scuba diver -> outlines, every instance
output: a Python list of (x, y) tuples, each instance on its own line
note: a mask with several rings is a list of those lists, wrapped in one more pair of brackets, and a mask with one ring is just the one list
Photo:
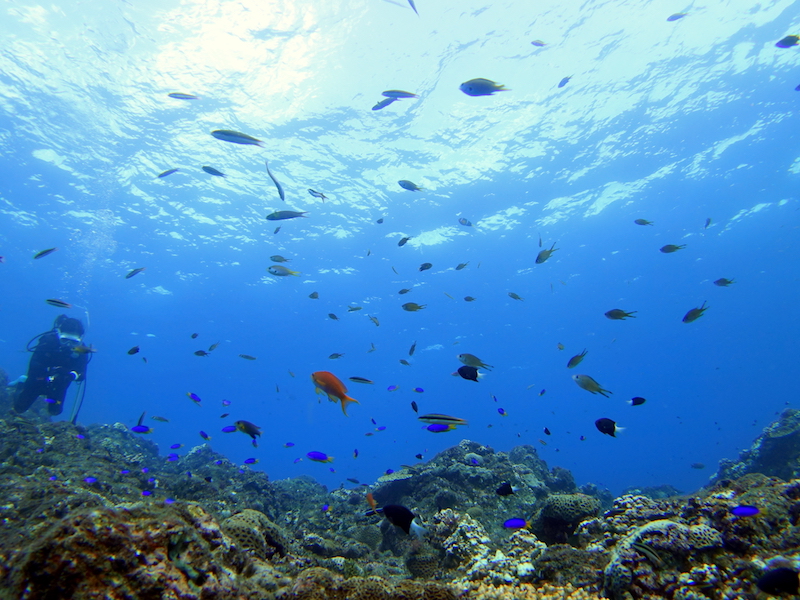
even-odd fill
[[(39, 396), (45, 396), (50, 415), (58, 415), (62, 413), (65, 396), (69, 386), (73, 381), (84, 382), (86, 375), (86, 369), (93, 349), (82, 344), (82, 338), (85, 330), (81, 321), (63, 314), (55, 319), (52, 330), (40, 334), (28, 342), (27, 349), (33, 353), (29, 363), (27, 375), (19, 378), (15, 384), (17, 391), (13, 403), (14, 410), (19, 413), (25, 412)], [(34, 349), (30, 347), (34, 340), (38, 340)], [(74, 410), (74, 418), (77, 418), (77, 410)]]

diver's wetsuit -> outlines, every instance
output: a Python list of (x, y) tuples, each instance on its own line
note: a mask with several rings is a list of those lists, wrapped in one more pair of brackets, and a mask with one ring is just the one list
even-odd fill
[(51, 415), (61, 414), (67, 389), (73, 380), (82, 381), (85, 376), (88, 357), (86, 353), (73, 352), (73, 345), (67, 342), (62, 343), (56, 331), (50, 331), (40, 336), (28, 366), (27, 380), (21, 385), (21, 389), (14, 400), (14, 410), (19, 413), (25, 412), (41, 394), (52, 401), (48, 405), (48, 410)]

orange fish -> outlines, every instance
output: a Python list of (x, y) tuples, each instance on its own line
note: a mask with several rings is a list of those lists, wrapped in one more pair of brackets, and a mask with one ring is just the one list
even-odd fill
[(341, 401), (343, 413), (347, 416), (346, 410), (349, 403), (360, 403), (356, 400), (346, 395), (347, 389), (343, 382), (330, 372), (324, 371), (313, 372), (311, 378), (316, 387), (316, 394), (322, 392), (326, 394), (331, 402)]

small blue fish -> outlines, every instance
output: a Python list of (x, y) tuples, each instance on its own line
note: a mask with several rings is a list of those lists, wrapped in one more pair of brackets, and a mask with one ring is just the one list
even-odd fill
[(459, 218), (457, 222), (463, 226), (470, 227), (472, 226), (472, 223), (468, 220), (465, 218)]
[(424, 188), (419, 187), (414, 183), (408, 180), (398, 180), (398, 184), (403, 188), (410, 191), (422, 191)]
[(187, 391), (187, 396), (194, 402), (199, 406), (201, 402), (201, 398), (194, 393), (188, 392)]
[(93, 484), (97, 482), (97, 478), (95, 477), (90, 476), (85, 478), (84, 477), (84, 482), (88, 484)]
[(220, 171), (212, 167), (208, 166), (203, 166), (202, 169), (205, 172), (211, 175), (221, 177), (226, 177), (226, 175)]
[(288, 442), (284, 444), (284, 447), (289, 448), (294, 446), (295, 444), (291, 442)]
[(283, 189), (281, 185), (274, 176), (271, 171), (268, 165), (268, 161), (265, 161), (265, 165), (269, 176), (277, 189), (279, 196), (282, 201), (285, 201), (285, 194)]
[(502, 408), (498, 408), (497, 410), (500, 415), (505, 417), (506, 415), (507, 417), (507, 412)]
[(571, 80), (572, 76), (567, 76), (569, 77), (564, 77), (559, 83), (557, 86), (558, 88), (562, 88)]
[(257, 458), (247, 458), (249, 459), (245, 459), (244, 464), (248, 465), (255, 464), (259, 461), (258, 460)]
[(333, 461), (335, 457), (331, 457), (326, 454), (322, 452), (316, 451), (312, 451), (307, 453), (307, 457), (311, 460), (317, 462), (324, 462), (329, 463)]
[(174, 453), (170, 453), (167, 458), (167, 461), (170, 462), (174, 462), (178, 460), (180, 458), (178, 454)]
[(323, 512), (327, 512), (330, 508), (330, 505), (326, 503), (326, 504), (323, 505), (321, 509)]
[(388, 90), (381, 93), (384, 97), (396, 99), (409, 98), (418, 98), (417, 94), (412, 93), (400, 90)]
[(199, 433), (199, 434), (204, 440), (209, 441), (211, 438), (207, 433), (201, 430)]
[(237, 427), (235, 426), (225, 426), (227, 427), (223, 427), (221, 431), (225, 433), (229, 433), (237, 431)]
[(178, 167), (164, 171), (157, 176), (157, 178), (163, 178), (168, 176), (179, 171)]
[(514, 529), (520, 529), (524, 528), (528, 526), (528, 522), (524, 519), (518, 518), (507, 519), (503, 524), (503, 528)]
[(358, 449), (354, 449), (353, 456), (355, 458), (357, 458), (359, 454), (359, 453)]
[(381, 110), (396, 101), (398, 99), (393, 97), (388, 97), (376, 103), (372, 108), (373, 111)]
[(173, 92), (168, 94), (168, 98), (169, 97), (176, 99), (187, 100), (191, 100), (198, 99), (198, 97), (194, 95), (190, 94), (177, 92)]
[(417, 387), (413, 389), (414, 392), (419, 393), (424, 393), (424, 389), (420, 387)]
[(738, 517), (748, 517), (758, 515), (760, 511), (757, 507), (750, 505), (740, 505), (730, 509), (731, 514)]
[(676, 21), (686, 16), (688, 14), (686, 13), (676, 13), (671, 15), (666, 19), (669, 23), (670, 22)]
[(419, 14), (416, 8), (415, 4), (413, 0), (408, 0), (409, 4), (416, 14), (419, 16)]
[(463, 83), (459, 87), (460, 90), (467, 95), (472, 96), (481, 96), (492, 95), (496, 92), (501, 91), (510, 91), (505, 86), (484, 78), (476, 78)]
[(142, 424), (143, 420), (145, 416), (145, 412), (143, 412), (140, 417), (138, 422), (136, 426), (131, 427), (131, 431), (138, 434), (147, 434), (152, 432), (151, 428), (147, 426)]
[(391, 392), (396, 391), (400, 388), (399, 387), (398, 385), (390, 385), (389, 387), (388, 385), (387, 391)]
[(452, 424), (447, 425), (440, 423), (433, 423), (424, 428), (431, 432), (438, 433), (450, 431), (456, 429), (456, 425)]
[(152, 491), (148, 490), (143, 490), (141, 493), (142, 496), (148, 496), (152, 495)]
[(231, 130), (215, 130), (211, 132), (212, 136), (218, 139), (229, 142), (244, 145), (254, 145), (263, 147), (262, 145), (262, 141), (243, 133)]

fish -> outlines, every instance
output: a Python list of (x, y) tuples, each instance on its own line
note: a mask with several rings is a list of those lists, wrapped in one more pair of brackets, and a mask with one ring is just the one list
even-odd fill
[(416, 402), (415, 401), (411, 401), (411, 406), (413, 411), (418, 414), (418, 406)]
[(277, 276), (300, 276), (299, 272), (291, 270), (283, 266), (279, 265), (272, 265), (266, 270), (271, 274)]
[(422, 191), (424, 188), (419, 187), (414, 183), (408, 180), (398, 180), (398, 185), (404, 189), (411, 191)]
[(367, 352), (368, 353), (374, 352), (377, 348), (375, 347), (374, 343), (371, 343), (371, 347), (370, 348)]
[(337, 359), (342, 357), (343, 355), (344, 357), (344, 353), (333, 353), (327, 358), (332, 359)]
[(719, 279), (714, 281), (713, 284), (720, 287), (726, 287), (736, 282), (732, 279), (721, 278)]
[(546, 435), (550, 436), (551, 434), (550, 430), (546, 427), (544, 427), (543, 431), (545, 435)]
[(709, 307), (706, 306), (705, 300), (701, 307), (691, 309), (683, 316), (682, 322), (686, 323), (690, 323), (700, 318)]
[(432, 268), (432, 263), (427, 262), (421, 264), (418, 270), (421, 272)]
[(409, 312), (413, 312), (424, 309), (428, 305), (420, 305), (416, 303), (410, 302), (402, 305), (402, 309)]
[(127, 353), (129, 355), (133, 355), (139, 352), (140, 351), (140, 347), (137, 345), (128, 350)]
[(612, 437), (616, 437), (616, 433), (623, 431), (624, 428), (618, 427), (615, 421), (611, 419), (607, 418), (601, 418), (595, 421), (596, 428), (602, 433), (608, 435)]
[(222, 413), (224, 414), (220, 415), (220, 418), (226, 418), (231, 414), (229, 413)]
[(387, 391), (392, 392), (396, 391), (400, 388), (399, 387), (398, 385), (391, 385), (387, 387)]
[(39, 259), (49, 255), (58, 250), (60, 248), (54, 247), (52, 248), (47, 249), (37, 252), (33, 257), (33, 259)]
[(281, 227), (282, 226), (278, 226), (278, 228), (277, 226), (273, 233), (276, 234), (280, 231)]
[(641, 226), (650, 226), (654, 225), (654, 222), (644, 219), (641, 218), (634, 220), (634, 223)]
[(760, 510), (756, 506), (748, 505), (738, 505), (730, 509), (731, 514), (738, 517), (745, 517), (754, 516), (760, 513)]
[(518, 492), (520, 488), (512, 486), (510, 482), (505, 482), (499, 486), (496, 490), (496, 494), (503, 497), (513, 495), (517, 490)]
[(279, 196), (282, 201), (285, 201), (285, 194), (283, 189), (281, 185), (274, 176), (270, 169), (268, 165), (268, 161), (265, 161), (265, 165), (269, 176), (273, 182), (278, 192)]
[(308, 213), (295, 211), (283, 210), (281, 211), (276, 211), (266, 216), (266, 219), (271, 221), (284, 220), (302, 217), (309, 218), (304, 216)]
[(460, 84), (459, 89), (465, 94), (474, 97), (492, 95), (496, 92), (503, 91), (510, 91), (503, 85), (484, 78), (475, 78)]
[(374, 384), (374, 382), (373, 381), (362, 377), (354, 376), (353, 377), (349, 377), (349, 380), (357, 383), (368, 384)]
[(198, 96), (190, 94), (178, 92), (173, 92), (168, 94), (168, 97), (176, 99), (187, 100), (191, 100), (198, 99)]
[(311, 460), (315, 462), (320, 462), (329, 463), (334, 461), (334, 457), (328, 455), (322, 452), (316, 451), (309, 451), (306, 456)]
[(313, 197), (321, 199), (323, 202), (327, 199), (329, 199), (323, 193), (316, 191), (310, 188), (307, 190)]
[(459, 218), (457, 222), (463, 226), (470, 227), (473, 225), (470, 221), (465, 218)]
[(581, 353), (574, 356), (570, 358), (567, 364), (567, 368), (573, 368), (580, 364), (587, 354), (589, 352), (585, 348)]
[(403, 359), (399, 359), (400, 364), (404, 365), (405, 366), (411, 366), (409, 362), (407, 360)]
[(199, 433), (200, 437), (207, 441), (209, 441), (211, 438), (207, 433), (201, 430)]
[(156, 421), (161, 422), (168, 423), (169, 421), (168, 419), (160, 416), (151, 416), (151, 419)]
[(222, 428), (221, 431), (225, 433), (231, 433), (237, 431), (237, 430), (236, 426), (232, 426), (227, 426)]
[(476, 298), (471, 296), (465, 296), (464, 299), (467, 302), (472, 302), (476, 300)]
[(310, 293), (308, 297), (311, 299), (318, 299), (319, 297), (319, 293), (315, 291), (315, 292)]
[(530, 525), (530, 523), (524, 519), (520, 518), (512, 518), (507, 520), (503, 523), (503, 527), (509, 529), (519, 529), (528, 528)]
[(411, 7), (417, 15), (418, 17), (419, 15), (419, 14), (415, 5), (414, 0), (408, 0), (408, 2)]
[[(231, 405), (231, 401), (224, 399), (222, 401), (222, 405), (226, 407)], [(291, 376), (291, 372), (289, 372), (290, 374)]]
[(558, 88), (562, 88), (571, 80), (572, 76), (568, 76), (561, 79), (557, 86)]
[(672, 253), (677, 251), (686, 247), (686, 245), (678, 245), (668, 244), (660, 248), (660, 252), (665, 253)]
[(443, 292), (445, 296), (446, 295), (449, 298), (454, 300), (454, 298), (449, 294), (447, 292)]
[(200, 406), (201, 402), (201, 398), (196, 394), (191, 392), (187, 392), (186, 395), (194, 402), (199, 406)]
[(539, 234), (538, 237), (538, 245), (541, 249), (542, 245), (542, 241), (541, 234)]
[(418, 420), (424, 423), (451, 425), (468, 425), (468, 421), (462, 418), (454, 417), (449, 415), (437, 413), (430, 413), (418, 417)]
[(516, 300), (520, 301), (524, 301), (524, 298), (521, 297), (517, 294), (513, 292), (508, 292), (508, 296), (513, 299)]
[(175, 173), (179, 171), (179, 168), (173, 168), (168, 170), (164, 171), (158, 175), (157, 174), (157, 178), (163, 178)]
[(243, 464), (248, 465), (255, 464), (259, 462), (257, 458), (248, 458), (243, 461)]
[[(360, 481), (358, 479), (352, 478), (347, 478), (347, 481), (354, 484), (355, 485), (360, 485)], [(357, 451), (353, 453), (357, 456)]]
[(642, 397), (633, 397), (631, 400), (627, 401), (631, 406), (639, 406), (645, 403), (646, 399)]
[(416, 523), (414, 514), (407, 508), (402, 505), (383, 505), (383, 515), (390, 523), (398, 527), (406, 533), (410, 535), (413, 529), (415, 536), (419, 537), (425, 532), (424, 528)]
[(458, 360), (465, 365), (472, 367), (478, 368), (482, 368), (488, 370), (492, 370), (493, 366), (485, 363), (480, 359), (476, 356), (471, 354), (465, 353), (457, 355)]
[(704, 229), (707, 229), (710, 225), (712, 223), (712, 219), (711, 218), (707, 218), (704, 224)]
[(359, 306), (348, 306), (348, 312), (355, 312), (361, 310), (362, 310), (363, 307)]
[(392, 97), (388, 97), (379, 101), (373, 106), (371, 110), (376, 111), (380, 110), (388, 106), (399, 99)]
[(210, 355), (209, 354), (207, 351), (202, 350), (198, 350), (193, 353), (194, 355), (202, 357), (206, 357)]
[(146, 266), (141, 268), (136, 268), (132, 270), (128, 273), (125, 276), (126, 279), (129, 279), (142, 272), (146, 270)]
[(257, 359), (256, 357), (246, 354), (240, 354), (237, 356), (243, 359), (252, 361)]
[(479, 375), (478, 370), (474, 367), (465, 365), (458, 368), (457, 373), (463, 378), (471, 381), (478, 382)]
[(398, 273), (393, 265), (392, 267), (391, 267), (394, 273), (397, 274), (398, 274)]
[(800, 587), (800, 580), (798, 576), (798, 572), (793, 568), (785, 567), (779, 567), (767, 571), (756, 581), (756, 585), (761, 591), (771, 595), (789, 594), (794, 596), (798, 596), (798, 590)]
[(202, 169), (205, 172), (211, 175), (219, 177), (226, 177), (226, 175), (220, 171), (212, 167), (208, 166), (203, 166)]
[(375, 222), (378, 224), (382, 224), (384, 222), (384, 218), (382, 218), (384, 217), (380, 218)]
[(413, 356), (413, 355), (415, 351), (417, 342), (415, 341), (414, 341), (409, 349), (408, 354), (409, 356)]
[(507, 412), (502, 408), (498, 408), (497, 411), (501, 416), (507, 416)]
[(328, 316), (331, 319), (337, 321), (339, 320), (338, 316), (333, 313), (329, 313)]
[(693, 463), (689, 466), (693, 469), (701, 470), (705, 468), (705, 465), (702, 463)]
[(636, 318), (633, 314), (639, 311), (635, 311), (627, 312), (620, 309), (613, 309), (604, 313), (607, 318), (611, 320), (624, 320), (627, 318)]
[(217, 139), (242, 145), (254, 145), (263, 147), (262, 141), (249, 135), (232, 130), (214, 130), (210, 134)]
[(564, 350), (565, 348), (565, 346), (561, 343), (559, 342), (557, 345), (557, 349), (560, 351)]
[(234, 423), (236, 430), (244, 433), (248, 435), (252, 438), (253, 444), (256, 445), (256, 438), (261, 436), (262, 434), (260, 427), (248, 421), (244, 420), (238, 420)]
[(270, 256), (270, 260), (276, 263), (290, 262), (289, 261), (291, 260), (279, 255), (272, 255), (274, 256)]
[(287, 448), (294, 447), (295, 444), (291, 442), (286, 442), (283, 446)]
[(208, 352), (212, 352), (213, 351), (219, 346), (220, 342), (218, 342), (213, 344), (209, 347)]
[(408, 236), (406, 237), (404, 237), (399, 240), (397, 245), (400, 247), (404, 246), (408, 241), (412, 239), (412, 237)]
[[(368, 314), (369, 319), (374, 323), (376, 327), (381, 325), (378, 319), (379, 318), (369, 315)], [(372, 345), (372, 349), (371, 351), (375, 349), (374, 344)]]
[(666, 20), (670, 22), (676, 21), (686, 16), (688, 14), (683, 12), (682, 12), (680, 13), (675, 13), (669, 16)]
[(400, 90), (387, 90), (382, 92), (382, 96), (389, 98), (399, 99), (410, 98), (418, 98), (418, 95), (413, 93)]
[(334, 374), (326, 371), (319, 371), (312, 373), (311, 378), (315, 386), (315, 390), (316, 394), (325, 393), (330, 401), (335, 402), (340, 401), (343, 413), (347, 416), (347, 407), (353, 403), (360, 403), (355, 399), (350, 397), (346, 394), (347, 389), (343, 382), (337, 378)]
[(555, 248), (555, 242), (550, 249), (545, 249), (540, 251), (537, 256), (535, 260), (535, 264), (543, 264), (553, 253), (559, 249)]
[(73, 307), (73, 305), (59, 299), (46, 299), (45, 302), (50, 305), (56, 307), (60, 308), (69, 309)]
[(151, 428), (147, 426), (142, 424), (146, 413), (144, 411), (140, 417), (136, 426), (131, 427), (131, 431), (138, 434), (148, 434), (152, 432)]
[(415, 459), (416, 458), (419, 460), (423, 460), (423, 455), (420, 453), (419, 453), (415, 455)]
[(571, 376), (578, 386), (594, 394), (600, 394), (606, 397), (613, 392), (602, 388), (600, 384), (590, 376), (579, 374)]
[(190, 339), (196, 339), (199, 335), (199, 333), (192, 333), (190, 337), (192, 338)]
[(465, 263), (460, 263), (454, 268), (458, 271), (461, 270), (467, 267), (469, 263), (469, 262)]
[(800, 42), (800, 36), (796, 35), (789, 35), (779, 40), (775, 45), (776, 47), (785, 48), (789, 48), (796, 45)]

